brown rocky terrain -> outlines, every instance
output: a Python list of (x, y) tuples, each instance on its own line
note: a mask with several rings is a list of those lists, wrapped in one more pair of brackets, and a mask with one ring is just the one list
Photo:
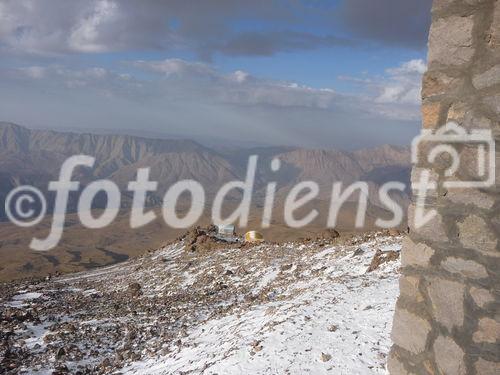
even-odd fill
[[(199, 227), (184, 235), (181, 240), (124, 263), (91, 271), (43, 280), (27, 280), (0, 285), (0, 373), (9, 374), (201, 374), (268, 374), (270, 366), (277, 373), (307, 373), (384, 374), (385, 359), (390, 345), (389, 333), (396, 295), (401, 237), (380, 233), (339, 237), (334, 233), (314, 239), (277, 244), (269, 243), (250, 244), (222, 242), (211, 237), (211, 232)], [(375, 266), (373, 257), (384, 260)]]

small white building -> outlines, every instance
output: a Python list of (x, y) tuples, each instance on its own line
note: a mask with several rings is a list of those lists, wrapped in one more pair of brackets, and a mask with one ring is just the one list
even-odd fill
[(231, 224), (226, 224), (224, 225), (219, 225), (217, 226), (218, 230), (218, 235), (219, 235), (223, 237), (234, 237), (235, 235), (235, 226)]

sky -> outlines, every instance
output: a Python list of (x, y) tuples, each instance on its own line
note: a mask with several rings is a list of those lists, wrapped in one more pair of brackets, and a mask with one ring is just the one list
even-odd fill
[(406, 145), (420, 128), (420, 100), (421, 78), (426, 69), (427, 35), (430, 22), (431, 0), (198, 0), (142, 0), (0, 0), (0, 121), (12, 122), (32, 128), (94, 132), (126, 133), (154, 137), (178, 137), (228, 145), (287, 145), (314, 148), (340, 148), (349, 150), (386, 144)]

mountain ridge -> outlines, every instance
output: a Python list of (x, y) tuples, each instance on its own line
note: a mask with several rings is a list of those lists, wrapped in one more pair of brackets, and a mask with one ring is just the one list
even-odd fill
[[(48, 215), (37, 227), (21, 229), (8, 222), (3, 203), (0, 209), (0, 264), (0, 279), (6, 280), (28, 276), (39, 276), (55, 272), (72, 272), (98, 266), (107, 265), (141, 254), (145, 249), (161, 245), (176, 238), (180, 232), (162, 223), (160, 208), (164, 194), (172, 184), (184, 179), (194, 179), (203, 185), (207, 198), (207, 207), (200, 221), (204, 225), (212, 223), (209, 214), (211, 201), (221, 186), (230, 181), (242, 181), (246, 178), (248, 157), (255, 154), (259, 156), (249, 224), (250, 228), (258, 228), (262, 219), (262, 209), (268, 182), (277, 182), (277, 188), (271, 228), (263, 231), (267, 238), (277, 241), (313, 236), (325, 230), (326, 220), (333, 183), (342, 182), (345, 186), (356, 181), (366, 181), (369, 188), (368, 218), (365, 230), (373, 230), (374, 218), (386, 215), (387, 211), (378, 199), (378, 189), (383, 183), (394, 180), (409, 183), (410, 155), (409, 149), (386, 145), (375, 149), (350, 152), (338, 150), (320, 150), (291, 147), (262, 147), (220, 152), (192, 141), (153, 139), (132, 136), (65, 133), (42, 130), (32, 130), (11, 123), (0, 123), (0, 200), (4, 200), (11, 190), (21, 185), (33, 185), (46, 194), (51, 214), (54, 192), (47, 192), (48, 183), (58, 179), (59, 169), (65, 159), (76, 154), (86, 153), (96, 157), (95, 169), (81, 168), (75, 171), (73, 180), (81, 182), (81, 189), (94, 180), (109, 179), (116, 183), (122, 192), (122, 208), (116, 222), (101, 231), (91, 231), (80, 225), (77, 213), (79, 193), (70, 193), (64, 236), (59, 246), (48, 253), (32, 252), (28, 247), (32, 237), (45, 238), (52, 218)], [(148, 195), (147, 206), (157, 213), (157, 220), (146, 228), (130, 229), (128, 214), (132, 196), (127, 190), (128, 182), (135, 180), (138, 168), (150, 168), (150, 180), (159, 182), (157, 191)], [(295, 214), (301, 216), (306, 210), (318, 209), (318, 218), (305, 229), (288, 228), (282, 214), (286, 197), (292, 188), (302, 181), (315, 181), (320, 189), (320, 194)], [(339, 215), (338, 229), (342, 231), (355, 230), (353, 218), (357, 208), (357, 195), (353, 194), (346, 203)], [(239, 202), (242, 193), (233, 189), (227, 200), (226, 212)], [(409, 202), (409, 191), (393, 193), (393, 198), (403, 206)], [(276, 172), (269, 165), (275, 157), (280, 160), (281, 168)], [(106, 200), (98, 198), (94, 203), (95, 210), (106, 207)]]

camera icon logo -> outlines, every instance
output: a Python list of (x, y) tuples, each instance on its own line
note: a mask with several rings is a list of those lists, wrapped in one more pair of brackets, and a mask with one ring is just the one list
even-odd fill
[[(434, 164), (439, 156), (446, 155), (450, 158), (450, 166), (444, 171), (444, 176), (451, 179), (443, 181), (443, 187), (448, 189), (457, 188), (485, 188), (495, 186), (495, 141), (493, 136), (491, 130), (479, 129), (474, 129), (469, 133), (457, 124), (453, 122), (450, 122), (436, 131), (424, 129), (412, 142), (412, 162), (415, 166), (418, 162), (426, 162)], [(454, 177), (460, 169), (462, 161), (458, 149), (459, 146), (473, 147), (476, 151), (476, 155), (473, 159), (474, 179), (464, 181)], [(421, 160), (422, 154), (426, 154), (426, 160)], [(427, 151), (422, 153), (422, 149)]]

